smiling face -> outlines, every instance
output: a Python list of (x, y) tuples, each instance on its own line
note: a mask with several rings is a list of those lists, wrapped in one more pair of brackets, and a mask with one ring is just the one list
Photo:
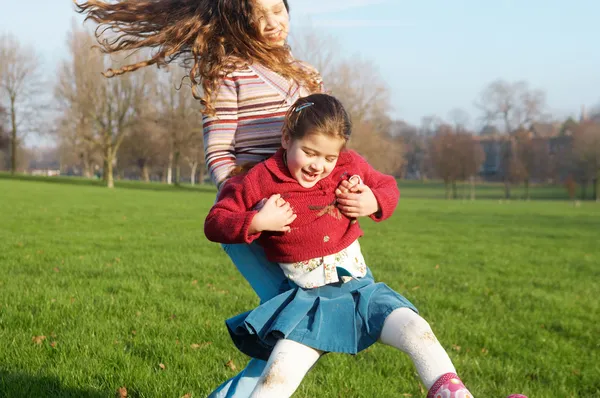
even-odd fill
[(283, 46), (287, 38), (289, 30), (289, 16), (283, 0), (254, 0), (254, 20), (261, 38), (265, 43), (276, 46)]
[(286, 152), (287, 167), (293, 178), (297, 180), (300, 185), (305, 188), (312, 188), (321, 180), (329, 176), (335, 167), (341, 151), (345, 144), (345, 139), (338, 137), (328, 136), (321, 134), (311, 134), (310, 132), (300, 139), (293, 139), (287, 134), (282, 137), (282, 145)]

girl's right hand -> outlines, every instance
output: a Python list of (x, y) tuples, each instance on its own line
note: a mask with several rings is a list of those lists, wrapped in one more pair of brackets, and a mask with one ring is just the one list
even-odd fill
[(291, 229), (289, 225), (295, 220), (297, 216), (293, 211), (289, 203), (282, 199), (280, 194), (275, 194), (268, 198), (262, 207), (252, 220), (249, 229), (249, 234), (252, 234), (264, 231), (283, 232), (287, 232)]

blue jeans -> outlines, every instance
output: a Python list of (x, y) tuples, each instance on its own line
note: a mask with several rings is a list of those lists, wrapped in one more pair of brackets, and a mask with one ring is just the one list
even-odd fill
[[(222, 245), (224, 249), (237, 268), (260, 298), (261, 303), (266, 301), (281, 293), (280, 289), (286, 279), (278, 264), (270, 262), (266, 257), (263, 249), (257, 243), (249, 244), (234, 244)], [(257, 383), (267, 362), (252, 358), (245, 369), (219, 386), (208, 398), (245, 398), (249, 397)]]

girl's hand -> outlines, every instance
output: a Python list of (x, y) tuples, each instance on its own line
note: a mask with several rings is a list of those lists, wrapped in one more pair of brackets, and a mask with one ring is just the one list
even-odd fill
[(348, 181), (342, 181), (336, 190), (337, 203), (341, 213), (350, 218), (355, 218), (365, 216), (369, 216), (381, 210), (375, 196), (370, 188), (361, 182), (352, 181), (352, 179)]
[(297, 217), (294, 213), (289, 203), (282, 199), (280, 194), (276, 194), (268, 198), (264, 203), (258, 212), (252, 220), (249, 229), (249, 234), (253, 234), (264, 231), (287, 232), (291, 229), (289, 226)]

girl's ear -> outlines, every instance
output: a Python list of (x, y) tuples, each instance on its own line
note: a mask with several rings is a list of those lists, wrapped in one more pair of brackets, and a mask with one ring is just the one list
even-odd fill
[(291, 138), (288, 133), (284, 133), (282, 136), (281, 140), (281, 144), (284, 149), (289, 149)]

